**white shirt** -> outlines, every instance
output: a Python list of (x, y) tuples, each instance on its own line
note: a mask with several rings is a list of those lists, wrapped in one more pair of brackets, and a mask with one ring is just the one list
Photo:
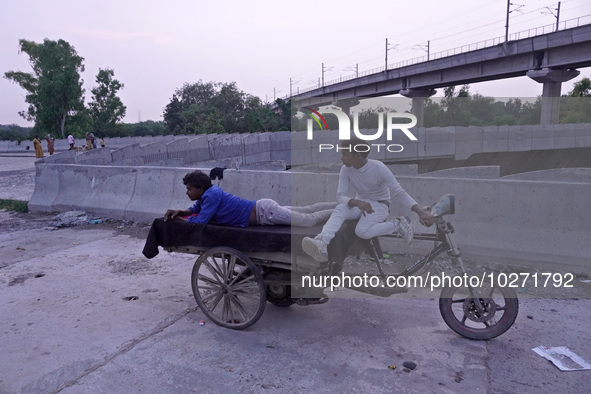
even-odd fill
[(346, 203), (351, 199), (348, 194), (351, 188), (356, 192), (355, 199), (363, 200), (367, 202), (376, 201), (390, 201), (392, 196), (396, 202), (409, 209), (417, 203), (400, 185), (392, 173), (385, 164), (377, 160), (368, 159), (367, 163), (359, 169), (343, 166), (340, 172), (337, 193), (337, 203)]

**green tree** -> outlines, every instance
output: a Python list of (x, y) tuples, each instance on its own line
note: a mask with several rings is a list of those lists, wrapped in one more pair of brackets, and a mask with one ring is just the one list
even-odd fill
[(86, 133), (92, 130), (93, 124), (93, 120), (89, 113), (85, 110), (86, 111), (79, 111), (76, 115), (71, 117), (66, 128), (66, 134), (71, 134), (77, 139), (85, 138)]
[(568, 96), (573, 97), (591, 97), (591, 81), (588, 77), (584, 77), (579, 81), (575, 83), (574, 83), (572, 91), (568, 93)]
[(261, 131), (265, 132), (278, 130), (276, 117), (269, 107), (268, 105), (263, 104), (259, 97), (247, 95), (245, 102), (245, 120), (248, 131), (253, 132)]
[(18, 52), (28, 54), (33, 73), (28, 73), (20, 71), (9, 71), (4, 74), (5, 78), (14, 82), (27, 91), (25, 100), (29, 105), (28, 109), (19, 113), (24, 119), (35, 122), (34, 131), (40, 133), (47, 132), (65, 137), (65, 126), (68, 121), (85, 111), (82, 84), (79, 73), (84, 71), (83, 60), (69, 43), (63, 40), (54, 41), (46, 39), (41, 43), (20, 39)]
[(471, 97), (469, 91), (469, 85), (463, 85), (456, 94), (455, 86), (451, 86), (444, 89), (444, 96), (441, 101), (441, 105), (446, 114), (444, 122), (441, 126), (468, 126), (472, 117), (469, 108), (469, 104)]
[[(379, 117), (382, 117), (382, 124), (385, 129), (385, 115), (389, 112), (396, 112), (395, 110), (390, 108), (379, 105), (378, 107), (365, 109), (358, 113), (358, 126), (360, 130), (364, 129), (375, 130), (379, 127)], [(354, 124), (354, 117), (350, 115), (351, 126)]]
[(534, 102), (527, 102), (522, 105), (519, 112), (519, 118), (518, 124), (530, 124), (534, 125), (540, 123), (541, 111), (541, 105), (542, 103), (540, 95)]
[(165, 107), (163, 116), (165, 125), (169, 133), (174, 134), (196, 134), (223, 133), (224, 129), (221, 125), (221, 117), (217, 110), (213, 104), (214, 98), (217, 93), (215, 84), (211, 82), (205, 83), (200, 81), (193, 84), (185, 83), (182, 88), (176, 90), (169, 104)]
[(444, 97), (439, 100), (435, 99), (428, 99), (425, 104), (424, 119), (424, 127), (467, 126), (511, 125), (524, 124), (539, 124), (541, 110), (541, 97), (534, 102), (524, 102), (520, 99), (510, 99), (506, 102), (493, 100), (495, 99), (478, 94), (470, 95), (468, 85), (464, 85), (458, 93), (453, 86), (444, 89)]
[(238, 89), (235, 82), (225, 84), (219, 83), (214, 85), (217, 91), (213, 96), (211, 105), (221, 114), (221, 124), (225, 131), (229, 133), (241, 133), (249, 131), (246, 126), (245, 119), (245, 99), (247, 95)]
[(443, 120), (445, 113), (443, 109), (440, 104), (439, 100), (429, 98), (425, 102), (424, 113), (424, 117), (423, 121), (426, 128), (435, 127), (439, 127), (443, 124)]
[(586, 77), (573, 84), (573, 90), (561, 98), (560, 123), (591, 123), (591, 80)]
[[(281, 115), (272, 114), (268, 105), (263, 104), (259, 98), (245, 93), (238, 89), (235, 83), (199, 82), (191, 84), (184, 84), (182, 88), (176, 90), (171, 100), (164, 110), (164, 123), (169, 133), (176, 134), (241, 133), (274, 130), (280, 130), (283, 126)], [(290, 108), (288, 102), (283, 109), (287, 111), (287, 126), (285, 130), (289, 130)]]
[(124, 135), (124, 127), (118, 123), (125, 115), (126, 111), (126, 107), (117, 95), (118, 91), (122, 89), (124, 85), (114, 78), (114, 71), (111, 69), (100, 69), (95, 79), (98, 85), (91, 90), (92, 94), (92, 100), (89, 104), (89, 113), (93, 121), (93, 131), (98, 136), (104, 136), (111, 137)]
[(149, 120), (147, 121), (131, 124), (126, 124), (126, 135), (131, 136), (151, 136), (164, 135), (166, 134), (166, 130), (162, 121), (157, 122)]
[(32, 128), (24, 127), (19, 126), (15, 124), (10, 125), (0, 125), (0, 140), (17, 141), (19, 143), (25, 140), (29, 140), (34, 137), (33, 133)]
[(291, 129), (292, 117), (296, 115), (294, 112), (292, 115), (291, 99), (286, 101), (278, 97), (275, 101), (278, 109), (277, 118), (277, 123), (278, 131), (286, 131)]

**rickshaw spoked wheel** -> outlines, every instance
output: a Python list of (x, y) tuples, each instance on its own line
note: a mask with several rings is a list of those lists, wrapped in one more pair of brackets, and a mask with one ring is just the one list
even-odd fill
[(239, 329), (244, 329), (254, 324), (263, 314), (267, 299), (265, 286), (260, 267), (256, 265), (244, 254), (230, 247), (214, 247), (201, 254), (193, 267), (191, 279), (193, 294), (199, 307), (207, 317), (215, 323), (226, 328)]

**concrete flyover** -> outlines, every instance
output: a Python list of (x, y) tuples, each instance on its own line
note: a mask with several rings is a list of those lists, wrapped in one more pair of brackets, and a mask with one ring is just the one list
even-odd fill
[(523, 76), (527, 76), (543, 84), (541, 124), (558, 124), (558, 112), (561, 83), (576, 77), (579, 73), (575, 68), (591, 67), (591, 23), (551, 33), (507, 42), (489, 47), (458, 54), (454, 54), (436, 59), (397, 68), (384, 70), (376, 73), (324, 86), (294, 95), (290, 98), (295, 108), (333, 104), (339, 106), (339, 102), (347, 99), (363, 97), (375, 97), (399, 94), (412, 98), (414, 110), (419, 119), (419, 126), (422, 125), (421, 109), (424, 99), (434, 94), (436, 88)]

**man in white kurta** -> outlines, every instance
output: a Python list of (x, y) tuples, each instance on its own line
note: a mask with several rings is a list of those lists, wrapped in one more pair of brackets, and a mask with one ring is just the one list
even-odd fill
[[(416, 213), (419, 217), (420, 223), (430, 227), (434, 222), (434, 216), (420, 208), (416, 202), (400, 185), (390, 170), (381, 161), (367, 159), (367, 144), (360, 140), (346, 141), (341, 151), (343, 166), (340, 172), (337, 193), (337, 206), (320, 233), (314, 238), (307, 237), (303, 239), (302, 244), (303, 251), (319, 262), (328, 261), (327, 246), (346, 220), (359, 219), (354, 232), (359, 238), (367, 239), (397, 232), (409, 242), (412, 241), (413, 229), (408, 216), (387, 221), (389, 214), (389, 208), (391, 200), (405, 208)], [(356, 193), (354, 198), (349, 197), (350, 188)]]

